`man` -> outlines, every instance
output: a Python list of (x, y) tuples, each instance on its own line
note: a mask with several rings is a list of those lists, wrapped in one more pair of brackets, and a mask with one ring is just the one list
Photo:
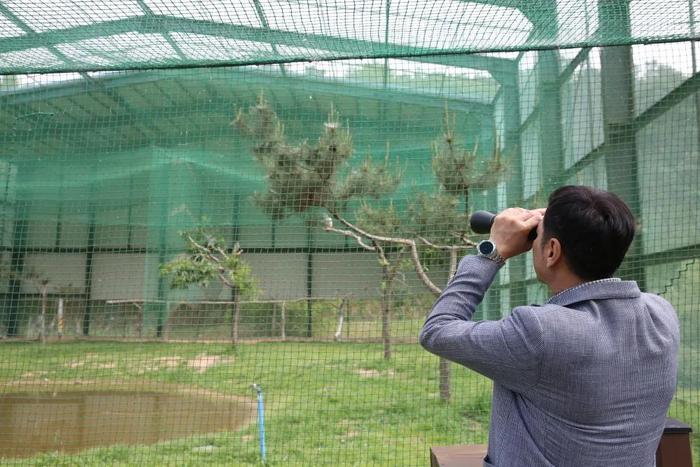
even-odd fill
[[(612, 193), (579, 186), (565, 186), (552, 193), (546, 210), (507, 209), (495, 217), (489, 240), (478, 245), (479, 255), (465, 256), (449, 285), (437, 300), (420, 334), (421, 344), (429, 351), (473, 369), (494, 381), (488, 453), (484, 466), (627, 466), (654, 466), (655, 454), (663, 429), (667, 411), (675, 390), (679, 336), (678, 319), (671, 305), (656, 295), (641, 293), (636, 283), (612, 278), (634, 237), (634, 219), (628, 207)], [(472, 316), (499, 269), (507, 259), (532, 249), (536, 277), (548, 286), (553, 296), (544, 305), (518, 306), (503, 320), (474, 322)], [(532, 228), (538, 229), (534, 243), (527, 239)]]

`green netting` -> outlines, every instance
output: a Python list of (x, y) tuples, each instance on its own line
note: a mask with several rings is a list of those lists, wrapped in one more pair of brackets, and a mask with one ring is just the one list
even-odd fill
[[(445, 285), (455, 257), (471, 252), (468, 242), (481, 239), (466, 229), (465, 217), (474, 210), (542, 206), (555, 186), (581, 183), (616, 191), (632, 206), (641, 230), (619, 274), (669, 299), (679, 312), (683, 336), (677, 393), (670, 414), (700, 428), (700, 369), (698, 165), (700, 104), (694, 2), (455, 1), (220, 1), (136, 0), (93, 3), (0, 1), (0, 336), (0, 462), (9, 465), (249, 465), (261, 462), (254, 382), (264, 388), (268, 463), (275, 465), (425, 465), (430, 446), (487, 442), (491, 382), (461, 367), (444, 365), (417, 345), (417, 335), (437, 289)], [(254, 285), (209, 276), (207, 285), (178, 289), (160, 269), (187, 251), (185, 232), (199, 240), (220, 260), (234, 261), (237, 244)], [(508, 261), (478, 311), (478, 319), (499, 319), (520, 303), (542, 303), (548, 296), (528, 256)], [(342, 136), (318, 150), (318, 138), (337, 127), (350, 133), (352, 149), (333, 174), (333, 184), (308, 175), (310, 166), (349, 144)], [(245, 132), (262, 97), (284, 127), (285, 141)], [(285, 185), (274, 185), (264, 148), (305, 160)], [(469, 183), (441, 187), (437, 174), (457, 176), (469, 162), (447, 159), (450, 147), (474, 156)], [(367, 233), (415, 241), (424, 276), (398, 242), (379, 242), (380, 250), (351, 226), (362, 226)], [(446, 140), (445, 115), (453, 132)], [(204, 225), (208, 238), (195, 236)]]
[[(427, 57), (441, 54), (493, 51), (521, 51), (542, 48), (678, 41), (695, 35), (692, 2), (677, 0), (662, 3), (631, 2), (627, 17), (625, 4), (612, 1), (600, 2), (608, 23), (600, 34), (597, 2), (539, 0), (527, 2), (497, 1), (468, 2), (459, 0), (427, 1), (390, 0), (317, 2), (305, 1), (249, 0), (230, 4), (215, 2), (180, 3), (174, 0), (117, 0), (87, 5), (63, 0), (51, 3), (8, 1), (0, 5), (0, 60), (8, 73), (109, 70), (275, 63), (345, 58), (400, 57), (425, 56), (427, 61), (442, 62)], [(452, 60), (485, 69), (491, 61), (483, 56), (456, 56)]]

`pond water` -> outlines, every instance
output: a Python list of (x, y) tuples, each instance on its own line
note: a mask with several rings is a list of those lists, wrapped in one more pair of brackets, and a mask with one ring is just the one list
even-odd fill
[(30, 457), (42, 452), (59, 451), (73, 453), (92, 447), (116, 444), (149, 444), (196, 434), (238, 430), (249, 423), (253, 416), (254, 405), (246, 402), (208, 396), (174, 394), (151, 392), (102, 391), (69, 391), (65, 392), (36, 393), (36, 392), (0, 394), (0, 457)]

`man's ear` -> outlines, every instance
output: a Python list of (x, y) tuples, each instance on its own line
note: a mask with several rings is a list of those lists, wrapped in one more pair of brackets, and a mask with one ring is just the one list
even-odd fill
[(555, 266), (561, 261), (562, 257), (562, 251), (560, 241), (556, 238), (551, 238), (547, 240), (544, 254), (544, 258), (546, 266), (550, 268)]

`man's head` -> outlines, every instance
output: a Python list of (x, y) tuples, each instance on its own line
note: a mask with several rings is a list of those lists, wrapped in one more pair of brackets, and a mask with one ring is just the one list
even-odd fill
[(538, 236), (533, 247), (535, 269), (540, 280), (549, 284), (553, 278), (565, 268), (583, 281), (588, 281), (611, 277), (622, 261), (633, 239), (635, 231), (635, 220), (628, 206), (618, 197), (612, 193), (583, 186), (563, 186), (552, 193), (543, 220), (538, 228)]

